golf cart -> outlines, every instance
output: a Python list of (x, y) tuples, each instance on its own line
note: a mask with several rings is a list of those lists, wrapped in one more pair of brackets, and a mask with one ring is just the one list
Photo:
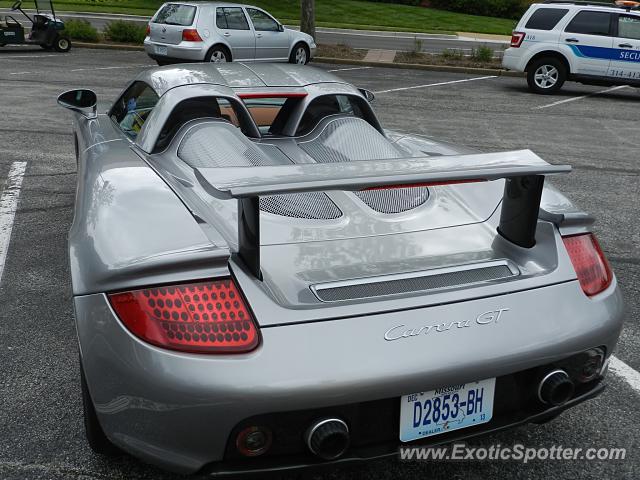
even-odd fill
[(28, 36), (25, 38), (25, 29), (12, 15), (0, 16), (0, 46), (11, 44), (16, 45), (21, 44), (34, 45), (38, 45), (47, 50), (54, 49), (59, 52), (68, 52), (71, 48), (71, 41), (64, 33), (64, 22), (56, 17), (52, 2), (51, 0), (35, 0), (36, 13), (31, 16), (26, 13), (22, 8), (22, 0), (16, 0), (11, 7), (11, 11), (20, 11), (31, 23), (31, 30)]

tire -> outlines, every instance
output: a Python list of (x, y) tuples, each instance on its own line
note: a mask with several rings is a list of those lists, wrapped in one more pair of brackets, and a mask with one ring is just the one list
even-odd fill
[(121, 453), (119, 449), (114, 445), (110, 441), (106, 436), (99, 422), (87, 385), (82, 365), (80, 364), (82, 399), (84, 416), (85, 436), (90, 447), (95, 453), (108, 456), (115, 456)]
[(555, 94), (561, 89), (567, 78), (567, 69), (564, 63), (559, 59), (551, 57), (543, 57), (531, 63), (527, 70), (527, 82), (531, 91), (538, 94), (547, 95)]
[(54, 49), (58, 52), (65, 53), (71, 50), (71, 42), (69, 38), (64, 36), (58, 36), (55, 40), (53, 45)]
[(225, 46), (217, 45), (211, 48), (207, 53), (205, 57), (205, 62), (210, 63), (224, 63), (232, 61), (230, 53)]
[(296, 64), (306, 65), (309, 61), (310, 52), (308, 46), (302, 42), (298, 42), (294, 47), (291, 52), (289, 59), (289, 63)]

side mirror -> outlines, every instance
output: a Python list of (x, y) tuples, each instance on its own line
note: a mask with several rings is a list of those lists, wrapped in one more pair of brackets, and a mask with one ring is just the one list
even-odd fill
[(285, 28), (284, 25), (280, 24), (278, 24), (278, 31), (280, 32), (284, 32)]
[(373, 102), (373, 101), (375, 98), (375, 96), (373, 92), (369, 90), (361, 88), (358, 89), (360, 92), (369, 103)]
[(92, 90), (84, 89), (66, 91), (59, 96), (57, 102), (60, 106), (79, 113), (89, 119), (97, 118), (97, 96)]

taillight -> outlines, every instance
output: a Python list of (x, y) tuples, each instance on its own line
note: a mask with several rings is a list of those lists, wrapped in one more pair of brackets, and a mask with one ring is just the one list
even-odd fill
[(111, 304), (123, 324), (136, 336), (147, 342), (160, 347), (187, 352), (204, 353), (238, 353), (252, 351), (259, 344), (259, 332), (239, 289), (231, 278), (180, 285), (151, 288), (107, 295)]
[(563, 241), (575, 270), (581, 286), (586, 295), (593, 296), (605, 290), (612, 283), (613, 275), (610, 266), (603, 253), (597, 240), (592, 233), (563, 237)]
[(151, 31), (149, 23), (146, 28), (146, 31), (145, 36), (150, 36)]
[(515, 30), (512, 34), (510, 46), (514, 48), (519, 48), (523, 42), (524, 38), (525, 38), (526, 34), (522, 32), (515, 32)]
[(200, 42), (203, 40), (202, 39), (196, 29), (184, 29), (182, 32), (182, 41)]

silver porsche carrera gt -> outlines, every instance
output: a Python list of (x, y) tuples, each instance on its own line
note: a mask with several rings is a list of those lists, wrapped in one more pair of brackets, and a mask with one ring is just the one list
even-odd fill
[(87, 89), (64, 92), (58, 102), (73, 112), (73, 128), (78, 165), (78, 189), (69, 246), (87, 439), (96, 452), (126, 451), (143, 460), (180, 473), (245, 473), (359, 461), (397, 453), (399, 443), (440, 444), (530, 422), (542, 423), (603, 391), (608, 362), (621, 330), (623, 303), (614, 275), (590, 228), (593, 219), (544, 181), (546, 176), (570, 172), (570, 166), (549, 164), (528, 150), (484, 154), (425, 138), (384, 130), (372, 109), (373, 95), (321, 70), (298, 65), (198, 64), (156, 68), (141, 73), (108, 108), (98, 107), (95, 93)]

